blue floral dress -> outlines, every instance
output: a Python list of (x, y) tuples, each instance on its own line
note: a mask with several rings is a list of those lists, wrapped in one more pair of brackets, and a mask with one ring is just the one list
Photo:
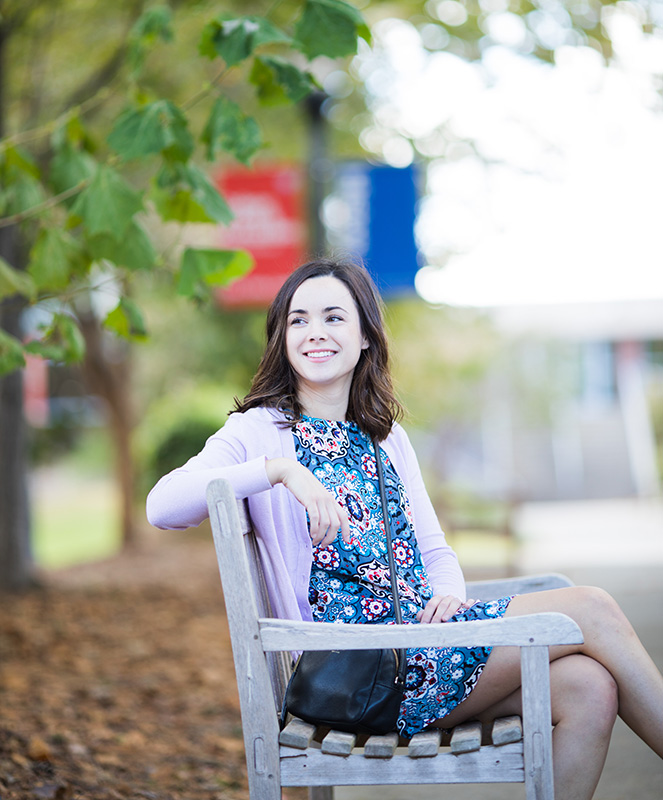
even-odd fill
[[(394, 623), (394, 616), (386, 544), (373, 445), (369, 437), (355, 424), (304, 417), (292, 427), (297, 459), (313, 473), (347, 511), (350, 523), (351, 542), (345, 543), (339, 535), (331, 545), (314, 547), (309, 596), (314, 620), (344, 623)], [(410, 737), (453, 710), (474, 688), (491, 651), (489, 647), (461, 648), (431, 648), (407, 649), (408, 668), (405, 693), (397, 726), (400, 735)], [(380, 448), (388, 506), (392, 520), (392, 540), (403, 620), (412, 624), (433, 594), (414, 533), (412, 512), (405, 489), (386, 453)], [(477, 603), (452, 617), (453, 622), (502, 617), (511, 598)]]

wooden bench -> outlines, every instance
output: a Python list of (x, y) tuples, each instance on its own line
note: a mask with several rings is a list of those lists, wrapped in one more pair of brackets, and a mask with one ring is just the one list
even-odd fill
[[(231, 639), (238, 686), (251, 800), (280, 800), (282, 786), (309, 786), (312, 800), (332, 800), (334, 785), (525, 782), (527, 800), (553, 800), (552, 752), (548, 646), (583, 642), (578, 625), (564, 614), (548, 613), (505, 619), (464, 623), (419, 625), (344, 625), (272, 619), (256, 544), (244, 501), (237, 502), (228, 481), (217, 479), (208, 487), (208, 502)], [(457, 727), (449, 738), (434, 730), (426, 731), (403, 743), (395, 733), (384, 736), (360, 737), (337, 731), (319, 731), (300, 720), (293, 720), (280, 732), (279, 713), (291, 666), (291, 652), (306, 649), (449, 646), (505, 646), (520, 646), (523, 696), (522, 725), (519, 716), (498, 720), (488, 730), (473, 722)], [(468, 584), (469, 597), (485, 599), (570, 585), (570, 581), (560, 574), (493, 581), (482, 581)]]

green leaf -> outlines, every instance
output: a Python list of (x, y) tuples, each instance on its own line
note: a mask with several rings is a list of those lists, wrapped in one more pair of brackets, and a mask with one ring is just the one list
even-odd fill
[(30, 260), (28, 268), (28, 272), (36, 285), (40, 290), (58, 291), (67, 287), (73, 275), (82, 274), (88, 263), (85, 258), (81, 245), (70, 235), (64, 231), (57, 229), (42, 229), (39, 234), (30, 252)]
[(4, 150), (0, 150), (0, 215), (10, 215), (20, 213), (40, 204), (44, 199), (44, 194), (40, 179), (40, 172), (36, 164), (26, 152), (18, 148), (9, 147)]
[(28, 153), (20, 148), (10, 146), (0, 151), (0, 170), (3, 178), (8, 179), (14, 178), (20, 174), (26, 174), (33, 178), (38, 180), (40, 176), (40, 172), (36, 163)]
[(173, 102), (165, 100), (157, 100), (140, 108), (127, 110), (118, 118), (107, 140), (110, 146), (125, 160), (129, 160), (163, 152), (175, 160), (186, 161), (192, 154), (194, 147), (194, 141), (189, 131), (186, 117)]
[(290, 44), (292, 40), (285, 34), (265, 18), (256, 16), (238, 17), (233, 17), (227, 14), (222, 14), (213, 21), (207, 24), (203, 30), (199, 47), (200, 54), (212, 59), (220, 55), (229, 67), (241, 62), (249, 56), (259, 45), (274, 43)]
[(231, 153), (238, 160), (247, 165), (251, 158), (262, 145), (262, 137), (260, 129), (255, 119), (244, 114), (237, 104), (225, 97), (221, 97), (216, 100), (200, 139), (207, 145), (207, 158), (211, 161), (215, 159), (220, 148)]
[(10, 373), (25, 366), (24, 350), (20, 341), (8, 334), (0, 328), (0, 377)]
[(117, 306), (108, 314), (103, 323), (103, 325), (125, 339), (138, 340), (143, 340), (147, 338), (147, 331), (141, 311), (133, 301), (127, 298), (121, 298)]
[(164, 5), (158, 5), (147, 9), (141, 16), (134, 25), (129, 36), (128, 58), (134, 75), (140, 71), (144, 63), (149, 50), (159, 41), (170, 42), (175, 38), (172, 23), (172, 12), (170, 8)]
[(49, 325), (40, 327), (44, 334), (41, 339), (31, 340), (25, 347), (25, 351), (56, 362), (68, 364), (81, 361), (85, 353), (85, 340), (75, 320), (67, 314), (63, 313), (54, 314)]
[(56, 128), (51, 138), (52, 147), (56, 151), (68, 145), (77, 150), (84, 150), (88, 152), (94, 152), (94, 143), (86, 128), (81, 121), (79, 115), (73, 114), (63, 123)]
[[(87, 152), (76, 149), (70, 142), (65, 141), (55, 153), (51, 163), (50, 176), (50, 183), (55, 193), (60, 193), (76, 186), (90, 178), (94, 173), (97, 167), (95, 160)], [(70, 199), (68, 203), (73, 204), (75, 199)]]
[[(181, 191), (190, 192), (190, 212), (194, 214), (203, 214), (207, 217), (188, 221), (214, 222), (227, 225), (232, 221), (233, 215), (224, 198), (203, 172), (193, 165), (176, 163), (164, 165), (157, 178), (156, 185), (157, 190), (165, 190), (173, 196)], [(167, 206), (170, 210), (174, 210), (174, 206)]]
[(358, 35), (370, 42), (370, 32), (360, 12), (344, 0), (306, 0), (302, 14), (295, 27), (295, 45), (310, 59), (320, 56), (335, 58), (356, 53)]
[(192, 298), (205, 299), (210, 296), (212, 287), (221, 286), (226, 286), (234, 280), (244, 275), (252, 269), (254, 261), (250, 253), (240, 250), (200, 249), (187, 248), (183, 255), (179, 281), (177, 289), (179, 294)]
[(277, 105), (290, 102), (297, 102), (309, 94), (317, 85), (312, 75), (279, 58), (273, 57), (255, 57), (253, 66), (250, 76), (250, 82), (257, 87), (257, 94), (261, 103), (265, 105)]
[(24, 272), (15, 269), (6, 261), (0, 257), (0, 299), (18, 294), (34, 300), (36, 296), (36, 288), (34, 282), (30, 276)]
[(100, 165), (91, 182), (79, 195), (72, 209), (72, 214), (83, 222), (87, 228), (90, 236), (106, 232), (118, 240), (122, 238), (134, 215), (144, 207), (139, 194), (128, 185), (115, 169), (106, 165)]
[(143, 227), (133, 220), (126, 228), (123, 237), (119, 240), (107, 233), (101, 233), (88, 238), (88, 247), (91, 257), (95, 260), (108, 260), (119, 266), (123, 266), (133, 270), (148, 269), (152, 267), (156, 260), (156, 253), (150, 240)]
[(162, 220), (167, 221), (176, 221), (182, 223), (209, 223), (214, 221), (200, 204), (194, 199), (193, 192), (189, 189), (178, 188), (173, 190), (164, 190), (155, 185), (149, 194)]
[(6, 189), (3, 193), (3, 198), (4, 202), (0, 201), (0, 206), (2, 209), (2, 213), (9, 215), (18, 214), (33, 208), (43, 202), (45, 197), (41, 183), (26, 174), (18, 175), (10, 184), (6, 185)]

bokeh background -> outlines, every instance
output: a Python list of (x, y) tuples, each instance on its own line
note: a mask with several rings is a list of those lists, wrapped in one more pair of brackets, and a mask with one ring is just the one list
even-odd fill
[[(263, 143), (241, 165), (222, 148), (199, 167), (224, 195), (236, 218), (231, 224), (165, 222), (148, 203), (142, 219), (163, 269), (132, 271), (130, 293), (147, 331), (129, 341), (97, 324), (117, 306), (120, 290), (103, 264), (90, 281), (79, 316), (89, 355), (83, 363), (31, 356), (22, 370), (30, 534), (23, 543), (33, 567), (27, 585), (60, 588), (106, 586), (126, 574), (163, 564), (163, 582), (178, 583), (164, 552), (197, 565), (208, 542), (206, 527), (174, 537), (151, 530), (144, 518), (144, 497), (157, 479), (198, 451), (247, 389), (262, 351), (265, 306), (286, 274), (309, 256), (324, 252), (363, 258), (383, 291), (397, 391), (408, 412), (405, 420), (443, 527), (471, 577), (557, 570), (611, 589), (637, 619), (641, 634), (661, 662), (659, 609), (663, 574), (663, 240), (660, 234), (663, 208), (663, 4), (657, 0), (358, 0), (349, 4), (366, 20), (353, 56), (316, 56), (307, 65), (317, 83), (312, 95), (293, 104), (261, 104), (246, 69), (218, 73), (197, 54), (200, 30), (214, 16), (258, 15), (285, 26), (306, 3), (176, 0), (162, 5), (130, 0), (109, 4), (92, 0), (4, 0), (0, 5), (2, 175), (8, 176), (14, 147), (26, 147), (39, 165), (58, 122), (80, 107), (91, 153), (105, 150), (108, 133), (127, 99), (141, 104), (151, 90), (187, 108), (199, 128), (205, 123), (192, 100), (214, 83), (261, 125)], [(247, 249), (255, 260), (254, 270), (207, 301), (177, 296), (172, 263), (189, 247)], [(661, 766), (619, 728), (600, 797), (660, 797)], [(145, 29), (140, 82), (132, 71), (132, 28), (146, 11), (166, 8), (174, 36)], [(43, 298), (21, 311), (22, 334), (28, 338), (58, 312)], [(154, 165), (147, 159), (124, 166), (124, 175), (141, 192), (154, 180)], [(3, 314), (9, 315), (8, 273), (0, 271)], [(9, 426), (6, 401), (0, 404), (0, 425)], [(616, 748), (637, 747), (624, 763)]]

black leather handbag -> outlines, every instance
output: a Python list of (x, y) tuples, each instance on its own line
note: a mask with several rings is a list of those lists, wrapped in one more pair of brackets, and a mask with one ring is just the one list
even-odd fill
[[(405, 676), (407, 667), (405, 650), (383, 649), (356, 650), (304, 651), (298, 660), (286, 690), (282, 718), (283, 723), (288, 713), (314, 724), (348, 732), (382, 734), (395, 730), (405, 686)], [(392, 546), (390, 517), (388, 511), (378, 442), (374, 441), (378, 479), (384, 520), (396, 623), (401, 624), (402, 620)]]

